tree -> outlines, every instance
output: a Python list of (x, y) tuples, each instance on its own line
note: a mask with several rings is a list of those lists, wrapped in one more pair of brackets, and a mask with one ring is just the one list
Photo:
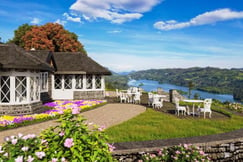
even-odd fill
[(188, 84), (188, 97), (190, 100), (191, 96), (191, 90), (193, 89), (194, 85), (192, 81), (189, 81)]
[[(64, 29), (62, 25), (55, 23), (47, 23), (47, 24), (40, 26), (32, 26), (31, 29), (27, 30), (24, 35), (21, 36), (23, 37), (17, 37), (16, 39), (23, 43), (25, 45), (23, 47), (27, 50), (34, 48), (38, 50), (49, 50), (57, 52), (81, 52), (86, 53), (85, 49), (84, 49), (82, 44), (78, 41), (78, 37), (76, 34)], [(16, 38), (16, 33), (15, 36)]]
[(17, 28), (14, 32), (14, 37), (13, 39), (8, 41), (9, 43), (13, 43), (19, 46), (24, 48), (25, 44), (23, 40), (22, 41), (22, 37), (26, 34), (26, 32), (31, 30), (33, 26), (32, 25), (24, 24), (20, 26), (19, 25), (18, 30)]

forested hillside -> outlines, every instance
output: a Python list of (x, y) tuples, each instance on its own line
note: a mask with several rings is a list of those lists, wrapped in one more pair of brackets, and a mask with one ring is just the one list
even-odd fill
[(235, 98), (239, 99), (243, 99), (243, 71), (240, 69), (222, 69), (209, 67), (205, 68), (198, 68), (194, 67), (196, 68), (180, 69), (154, 69), (134, 72), (128, 75), (133, 79), (146, 79), (159, 81), (161, 83), (169, 83), (181, 86), (188, 86), (189, 82), (192, 82), (194, 86), (194, 89), (202, 90), (215, 93), (218, 93), (233, 94)]
[(105, 77), (106, 83), (106, 89), (127, 89), (128, 87), (127, 82), (128, 84), (128, 77), (123, 75), (120, 75), (116, 73), (115, 74), (113, 71), (111, 76), (107, 76)]

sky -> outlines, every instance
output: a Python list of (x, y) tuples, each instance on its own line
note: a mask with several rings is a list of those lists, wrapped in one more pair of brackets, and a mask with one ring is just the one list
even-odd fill
[(0, 7), (0, 33), (1, 41), (5, 42), (13, 38), (15, 30), (21, 25), (25, 23), (33, 25), (43, 25), (49, 22), (62, 24), (66, 29), (77, 34), (89, 56), (102, 65), (116, 72), (139, 70), (169, 68), (206, 67), (233, 68), (243, 68), (243, 0), (1, 0)]

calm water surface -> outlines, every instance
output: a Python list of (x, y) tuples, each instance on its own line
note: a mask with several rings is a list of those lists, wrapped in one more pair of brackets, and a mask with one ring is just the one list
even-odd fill
[[(167, 83), (160, 84), (156, 81), (148, 80), (130, 80), (128, 83), (129, 86), (138, 86), (141, 84), (143, 84), (143, 86), (140, 86), (146, 91), (157, 91), (157, 88), (162, 88), (165, 92), (169, 92), (170, 89), (174, 89), (181, 90), (185, 92), (188, 92), (188, 87), (179, 86), (171, 84), (167, 84)], [(192, 95), (190, 96), (194, 96), (195, 93), (198, 93), (200, 97), (200, 98), (204, 99), (205, 98), (213, 98), (219, 100), (223, 102), (227, 101), (232, 102), (238, 102), (233, 99), (233, 95), (223, 94), (218, 94), (210, 93), (198, 90), (192, 90)]]

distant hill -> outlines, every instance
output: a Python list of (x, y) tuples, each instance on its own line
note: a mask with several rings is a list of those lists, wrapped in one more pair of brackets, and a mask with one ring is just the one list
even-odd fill
[(188, 86), (190, 80), (194, 85), (194, 89), (202, 90), (204, 91), (216, 93), (233, 94), (235, 98), (239, 99), (243, 99), (243, 73), (242, 69), (224, 69), (208, 67), (204, 68), (193, 67), (195, 68), (179, 69), (181, 68), (173, 69), (153, 69), (134, 72), (128, 75), (133, 79), (145, 79), (158, 81), (161, 83), (169, 83), (181, 86)]

